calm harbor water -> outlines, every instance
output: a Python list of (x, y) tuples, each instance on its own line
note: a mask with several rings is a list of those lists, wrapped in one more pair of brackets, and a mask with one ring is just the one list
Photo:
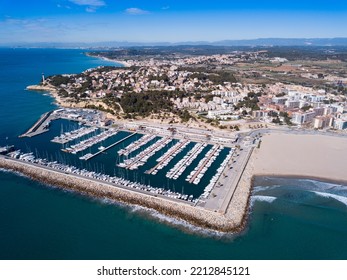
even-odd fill
[[(248, 228), (241, 235), (229, 236), (205, 235), (189, 232), (178, 222), (170, 221), (170, 226), (163, 221), (164, 217), (140, 209), (92, 199), (74, 193), (62, 191), (51, 186), (46, 186), (19, 175), (1, 170), (0, 178), (0, 259), (347, 259), (347, 186), (307, 180), (257, 178), (252, 203), (252, 208)], [(25, 86), (39, 82), (42, 71), (47, 75), (66, 73), (75, 73), (100, 65), (114, 65), (113, 63), (85, 56), (81, 50), (29, 49), (0, 49), (0, 93), (1, 97), (0, 124), (0, 145), (14, 144), (24, 150), (29, 150), (40, 155), (46, 154), (74, 164), (89, 164), (89, 168), (98, 168), (110, 174), (119, 172), (114, 167), (114, 156), (120, 147), (116, 147), (86, 163), (79, 161), (78, 157), (59, 152), (60, 145), (48, 141), (60, 133), (61, 127), (73, 129), (77, 124), (62, 120), (54, 121), (49, 132), (38, 137), (21, 139), (17, 137), (30, 127), (41, 114), (56, 107), (51, 97), (41, 93), (25, 91)], [(188, 168), (176, 182), (162, 180), (169, 167), (157, 173), (158, 177), (150, 175), (142, 175), (144, 171), (155, 164), (155, 159), (161, 155), (157, 154), (136, 172), (129, 172), (128, 177), (145, 181), (157, 186), (168, 187), (181, 191), (186, 176), (192, 170)], [(214, 165), (199, 186), (184, 184), (184, 191), (198, 195), (218, 167), (218, 158)], [(125, 131), (104, 142), (104, 146), (125, 136)], [(220, 162), (228, 151), (224, 150), (219, 156)], [(195, 165), (202, 158), (202, 154), (195, 161)], [(136, 139), (128, 139), (124, 145)], [(165, 152), (168, 147), (160, 151)]]

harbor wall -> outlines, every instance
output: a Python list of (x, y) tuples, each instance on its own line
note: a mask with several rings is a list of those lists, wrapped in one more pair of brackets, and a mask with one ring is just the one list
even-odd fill
[[(236, 232), (242, 230), (244, 226), (244, 222), (245, 212), (241, 214), (241, 218), (231, 219), (232, 215), (224, 215), (201, 208), (187, 205), (182, 203), (171, 201), (165, 199), (144, 194), (134, 191), (118, 188), (102, 182), (96, 182), (88, 179), (75, 176), (72, 174), (67, 174), (57, 171), (48, 169), (28, 163), (15, 160), (3, 157), (0, 157), (0, 167), (19, 172), (26, 175), (35, 180), (48, 184), (54, 185), (61, 188), (75, 191), (79, 193), (98, 198), (105, 198), (131, 205), (138, 205), (144, 207), (153, 209), (167, 216), (184, 220), (196, 226), (211, 230), (223, 232)], [(235, 213), (236, 218), (240, 212)], [(238, 209), (245, 209), (243, 206)]]
[(225, 211), (225, 217), (229, 220), (233, 221), (233, 223), (238, 225), (237, 231), (241, 231), (245, 228), (249, 218), (250, 204), (250, 200), (252, 192), (253, 184), (255, 175), (254, 174), (254, 164), (252, 156), (254, 151), (253, 148), (249, 155), (243, 171), (240, 178), (235, 186), (235, 190), (231, 198), (230, 198), (228, 206)]

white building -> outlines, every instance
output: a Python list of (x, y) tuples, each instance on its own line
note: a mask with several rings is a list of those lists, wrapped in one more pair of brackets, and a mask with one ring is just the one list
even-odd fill
[(221, 110), (209, 110), (207, 116), (209, 118), (215, 119), (221, 115), (231, 114), (229, 113), (231, 113), (231, 109), (225, 109)]
[(300, 102), (301, 101), (293, 100), (288, 100), (285, 102), (285, 106), (290, 109), (299, 108)]
[(278, 104), (284, 105), (287, 100), (287, 98), (285, 97), (273, 97), (272, 100), (273, 103)]
[(334, 128), (338, 130), (342, 130), (347, 129), (347, 117), (344, 118), (336, 119), (334, 123)]
[(299, 112), (293, 113), (292, 118), (292, 122), (295, 124), (302, 125), (300, 124), (308, 123), (312, 122), (316, 114), (314, 111), (311, 111), (307, 112)]
[(318, 116), (314, 118), (314, 128), (317, 129), (322, 129), (333, 125), (334, 118), (331, 116)]
[(328, 106), (330, 107), (325, 107), (324, 110), (324, 115), (329, 115), (337, 112), (337, 108), (336, 107)]

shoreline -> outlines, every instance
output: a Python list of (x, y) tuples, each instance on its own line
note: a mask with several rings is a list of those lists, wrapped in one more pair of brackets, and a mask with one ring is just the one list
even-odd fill
[[(153, 210), (162, 215), (181, 221), (185, 222), (195, 227), (205, 230), (222, 233), (230, 233), (237, 234), (246, 230), (250, 219), (251, 203), (251, 198), (255, 180), (258, 178), (307, 180), (311, 180), (331, 183), (339, 185), (347, 185), (347, 175), (343, 171), (343, 160), (347, 161), (347, 157), (342, 157), (342, 177), (324, 176), (317, 174), (317, 170), (312, 174), (307, 166), (307, 162), (297, 162), (301, 172), (294, 172), (287, 167), (294, 162), (295, 154), (291, 149), (282, 149), (282, 155), (277, 149), (282, 145), (286, 145), (286, 142), (278, 141), (278, 137), (283, 137), (283, 135), (273, 133), (266, 138), (259, 149), (255, 147), (245, 166), (231, 197), (226, 197), (227, 206), (224, 211), (214, 211), (177, 202), (168, 200), (164, 198), (156, 197), (134, 191), (128, 190), (100, 181), (93, 181), (87, 178), (80, 177), (54, 170), (49, 170), (42, 167), (4, 157), (0, 157), (0, 168), (11, 171), (18, 172), (36, 181), (72, 191), (94, 198), (106, 199), (132, 206), (139, 206), (149, 210)], [(330, 136), (315, 135), (315, 137), (328, 139), (336, 149), (338, 141), (347, 147), (347, 143), (346, 139)], [(274, 162), (278, 168), (278, 162), (283, 159), (283, 156), (287, 156), (286, 164), (281, 165), (281, 172), (275, 172), (273, 165)], [(304, 140), (310, 139), (311, 135), (286, 135), (286, 137), (293, 138), (304, 138), (301, 146), (305, 148)], [(307, 157), (310, 163), (320, 164), (312, 161), (317, 159)], [(330, 171), (328, 166), (326, 168), (327, 174), (334, 175)], [(273, 144), (273, 141), (280, 143), (279, 147)], [(334, 153), (330, 151), (330, 157), (335, 157)], [(276, 158), (271, 162), (268, 157)], [(271, 153), (266, 149), (271, 147)], [(342, 150), (347, 154), (347, 149)], [(329, 167), (335, 169), (332, 164)], [(325, 141), (320, 141), (321, 145)], [(288, 153), (292, 158), (285, 154)], [(288, 142), (293, 139), (287, 139)], [(329, 158), (323, 158), (329, 161)], [(303, 152), (299, 149), (299, 153)]]
[[(347, 174), (344, 170), (344, 166), (347, 166), (347, 138), (338, 136), (315, 134), (282, 133), (274, 131), (264, 135), (260, 147), (254, 149), (245, 167), (242, 172), (240, 171), (240, 178), (235, 186), (230, 186), (230, 190), (232, 194), (222, 198), (224, 201), (222, 206), (215, 211), (196, 207), (186, 208), (181, 208), (180, 204), (176, 204), (172, 207), (168, 207), (159, 203), (149, 202), (144, 197), (133, 199), (126, 199), (101, 192), (87, 192), (86, 194), (95, 197), (102, 197), (128, 204), (138, 205), (155, 210), (167, 216), (183, 220), (193, 225), (201, 228), (223, 232), (229, 232), (238, 233), (245, 230), (249, 221), (250, 203), (255, 177), (291, 178), (296, 179), (309, 179), (334, 183), (337, 182), (347, 183)], [(27, 89), (49, 91), (53, 97), (61, 106), (65, 106), (61, 101), (56, 90), (49, 90), (49, 88), (44, 86), (34, 86)], [(72, 189), (84, 194), (86, 190), (80, 187), (73, 187)], [(55, 185), (59, 185), (59, 180), (48, 183)], [(210, 217), (207, 219), (201, 213), (209, 213)], [(42, 178), (39, 177), (35, 179), (41, 182)], [(71, 188), (63, 185), (63, 188)], [(27, 175), (25, 170), (22, 172)]]
[[(111, 109), (106, 104), (101, 101), (90, 101), (92, 100), (85, 101), (81, 101), (77, 103), (73, 101), (66, 100), (62, 97), (58, 95), (58, 92), (56, 88), (52, 86), (40, 85), (30, 85), (26, 87), (26, 90), (40, 92), (46, 92), (49, 96), (53, 98), (54, 102), (54, 104), (58, 106), (58, 107), (67, 108), (72, 108), (89, 109), (85, 106), (89, 105), (93, 105), (97, 107), (98, 105), (102, 105), (105, 109)], [(102, 111), (106, 114), (108, 114), (106, 112)]]
[[(347, 185), (347, 181), (340, 181), (329, 178), (300, 175), (282, 175), (254, 174), (251, 179), (250, 191), (245, 208), (246, 210), (241, 219), (241, 223), (235, 226), (219, 225), (219, 226), (203, 223), (203, 219), (199, 220), (193, 217), (185, 216), (186, 212), (182, 211), (176, 211), (176, 213), (170, 213), (165, 211), (165, 207), (159, 207), (157, 208), (152, 205), (141, 203), (138, 201), (117, 198), (110, 193), (100, 189), (96, 189), (94, 190), (87, 187), (79, 186), (75, 184), (71, 185), (64, 184), (59, 180), (55, 181), (37, 174), (35, 175), (32, 171), (14, 167), (15, 166), (10, 167), (3, 164), (2, 158), (0, 158), (0, 171), (13, 173), (19, 176), (24, 176), (28, 179), (38, 182), (44, 185), (53, 186), (56, 188), (73, 192), (93, 199), (108, 200), (112, 203), (118, 203), (131, 207), (140, 207), (140, 210), (152, 216), (151, 210), (152, 211), (157, 214), (165, 216), (163, 219), (157, 217), (159, 222), (167, 224), (171, 226), (173, 225), (186, 231), (195, 233), (201, 230), (205, 231), (209, 234), (240, 234), (246, 230), (250, 220), (250, 214), (252, 210), (251, 205), (251, 200), (253, 189), (256, 185), (254, 183), (255, 179), (268, 178), (274, 180), (278, 179), (309, 180), (340, 185)], [(177, 222), (171, 222), (166, 220), (165, 217), (174, 219)], [(102, 182), (101, 181), (98, 185), (108, 185)], [(209, 212), (200, 208), (196, 208), (194, 209)], [(217, 213), (210, 212), (214, 215)], [(154, 214), (152, 218), (156, 218)], [(88, 181), (87, 177), (85, 180)]]
[(341, 180), (333, 179), (325, 177), (313, 176), (298, 175), (292, 174), (276, 174), (271, 175), (267, 174), (255, 174), (253, 177), (254, 180), (265, 178), (269, 178), (271, 180), (282, 179), (287, 180), (310, 180), (324, 183), (340, 185), (344, 185), (347, 186), (347, 180)]
[(250, 163), (253, 175), (257, 175), (273, 177), (310, 178), (326, 181), (337, 182), (347, 182), (347, 172), (345, 172), (345, 166), (347, 166), (347, 138), (335, 136), (307, 134), (283, 134), (272, 132), (274, 133), (264, 135), (260, 148), (255, 150)]
[(91, 55), (90, 53), (86, 52), (85, 54), (86, 56), (95, 58), (100, 59), (106, 61), (112, 62), (122, 65), (119, 67), (125, 67), (127, 68), (132, 66), (130, 65), (125, 61), (116, 60), (110, 59), (106, 57), (100, 56)]

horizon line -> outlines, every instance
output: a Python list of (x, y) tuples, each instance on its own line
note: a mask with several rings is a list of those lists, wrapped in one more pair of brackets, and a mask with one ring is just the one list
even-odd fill
[[(76, 47), (79, 45), (93, 45), (95, 48), (95, 45), (99, 45), (99, 47), (108, 47), (106, 46), (100, 46), (103, 44), (117, 44), (129, 47), (134, 46), (138, 47), (141, 46), (167, 46), (173, 45), (177, 46), (182, 45), (201, 45), (230, 46), (235, 46), (239, 47), (244, 46), (282, 46), (280, 45), (276, 45), (276, 41), (285, 41), (288, 43), (284, 46), (329, 46), (329, 41), (340, 40), (344, 42), (339, 42), (338, 46), (347, 46), (347, 36), (345, 37), (311, 37), (313, 38), (305, 37), (268, 37), (248, 39), (226, 39), (211, 41), (206, 40), (178, 41), (140, 41), (118, 40), (103, 41), (83, 42), (84, 41), (78, 42), (67, 41), (65, 42), (54, 41), (18, 42), (6, 42), (0, 43), (0, 47), (23, 47), (19, 45), (40, 47), (40, 45), (75, 45)], [(320, 40), (327, 40), (324, 44), (315, 44), (309, 41), (318, 41)], [(291, 39), (293, 41), (300, 41), (301, 39), (301, 44), (297, 45), (293, 44), (290, 44)], [(232, 45), (232, 43), (241, 43), (243, 42), (248, 43), (245, 45), (238, 44), (236, 45)], [(258, 41), (270, 41), (273, 40), (274, 42), (267, 42), (265, 44)], [(253, 42), (256, 43), (258, 42), (258, 44), (249, 44)], [(227, 45), (223, 45), (224, 42)]]

